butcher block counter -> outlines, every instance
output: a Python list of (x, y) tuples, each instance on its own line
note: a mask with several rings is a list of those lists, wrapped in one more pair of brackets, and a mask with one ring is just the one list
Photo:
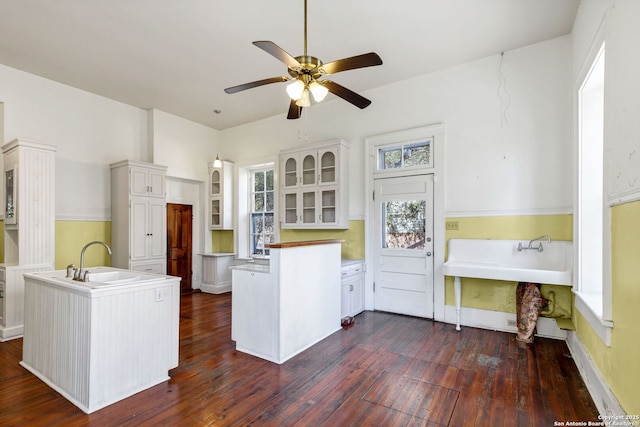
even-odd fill
[(340, 329), (341, 269), (341, 240), (316, 240), (310, 241), (265, 244), (270, 251), (269, 265), (250, 263), (232, 266), (232, 338), (236, 343), (237, 350), (280, 364)]

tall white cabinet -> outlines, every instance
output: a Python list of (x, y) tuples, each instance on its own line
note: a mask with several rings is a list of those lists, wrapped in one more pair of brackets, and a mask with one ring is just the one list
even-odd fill
[(19, 337), (23, 335), (24, 315), (24, 284), (23, 273), (53, 270), (55, 257), (55, 153), (57, 149), (53, 146), (31, 141), (16, 139), (2, 146), (4, 158), (4, 183), (5, 193), (3, 202), (4, 224), (4, 263), (0, 265), (0, 341)]
[(349, 228), (348, 195), (348, 176), (347, 171), (349, 155), (349, 148), (346, 142), (341, 140), (335, 140), (309, 146), (302, 149), (284, 150), (280, 154), (281, 220), (283, 228), (344, 229)]
[(213, 230), (229, 230), (233, 229), (232, 216), (232, 203), (233, 163), (222, 160), (222, 166), (218, 168), (214, 167), (212, 162), (208, 165), (209, 175), (209, 228)]
[(126, 160), (111, 164), (111, 194), (112, 210), (111, 241), (113, 253), (111, 258), (113, 266), (121, 268), (162, 274), (166, 272), (166, 167), (149, 163)]

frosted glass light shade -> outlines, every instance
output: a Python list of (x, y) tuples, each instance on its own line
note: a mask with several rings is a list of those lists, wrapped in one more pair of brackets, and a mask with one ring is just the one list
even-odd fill
[(222, 165), (221, 161), (218, 155), (216, 155), (216, 158), (213, 163), (213, 167), (216, 168), (220, 168)]
[(299, 100), (296, 101), (296, 105), (300, 106), (301, 107), (310, 107), (311, 105), (309, 90), (305, 89), (302, 94), (302, 95)]
[(311, 92), (315, 101), (320, 102), (325, 98), (329, 91), (326, 87), (314, 80), (309, 86), (309, 89)]
[(286, 86), (286, 91), (289, 97), (293, 100), (299, 100), (303, 95), (303, 94), (305, 87), (305, 83), (300, 80), (295, 80), (294, 82)]

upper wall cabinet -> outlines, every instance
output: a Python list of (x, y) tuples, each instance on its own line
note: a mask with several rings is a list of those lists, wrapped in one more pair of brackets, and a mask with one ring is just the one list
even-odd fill
[(141, 196), (165, 197), (166, 193), (165, 184), (165, 171), (160, 171), (143, 166), (130, 166), (130, 172), (129, 176), (130, 180), (130, 195)]
[(232, 199), (233, 163), (224, 161), (223, 160), (221, 168), (214, 168), (212, 162), (209, 166), (209, 229), (228, 230), (233, 229), (232, 212)]
[(345, 141), (335, 140), (329, 142), (308, 146), (303, 149), (285, 150), (280, 153), (281, 189), (281, 222), (283, 228), (293, 228), (344, 229), (348, 228), (348, 175), (345, 170), (348, 163), (349, 148)]

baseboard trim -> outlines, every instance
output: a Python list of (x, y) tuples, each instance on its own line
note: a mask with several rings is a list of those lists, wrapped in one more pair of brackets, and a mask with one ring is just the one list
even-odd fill
[[(515, 313), (500, 312), (466, 307), (461, 307), (461, 325), (463, 326), (494, 330), (512, 333), (517, 333)], [(555, 339), (567, 340), (567, 331), (560, 329), (553, 318), (539, 317), (537, 324), (537, 336)], [(456, 324), (456, 311), (455, 306), (445, 305), (445, 323)]]
[(615, 416), (625, 415), (624, 410), (611, 390), (608, 384), (600, 372), (598, 368), (575, 332), (570, 331), (566, 341), (573, 358), (592, 398), (600, 414)]
[(226, 282), (218, 284), (209, 284), (203, 283), (200, 285), (200, 289), (202, 292), (214, 294), (220, 294), (228, 292), (231, 292), (232, 288), (231, 282)]
[(2, 342), (23, 337), (23, 325), (21, 325), (10, 327), (4, 327), (0, 325), (0, 342)]

